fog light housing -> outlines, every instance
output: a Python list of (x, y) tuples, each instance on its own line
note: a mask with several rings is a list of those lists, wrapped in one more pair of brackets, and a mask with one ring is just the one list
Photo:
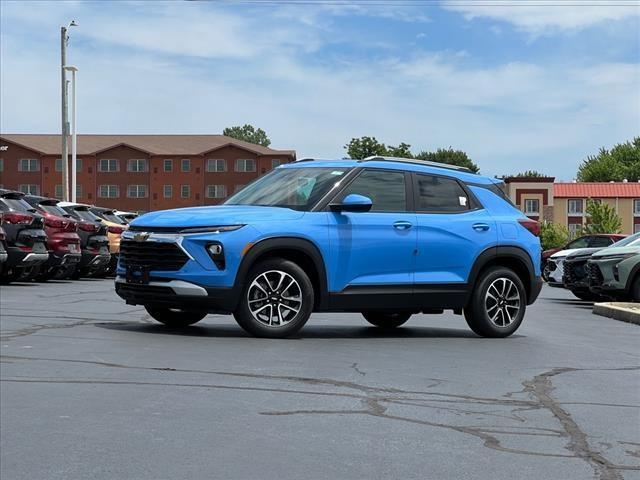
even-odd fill
[(214, 263), (219, 270), (225, 270), (225, 262), (224, 249), (222, 244), (218, 242), (207, 244), (206, 249), (209, 255), (212, 259)]
[(613, 276), (615, 280), (615, 281), (619, 281), (619, 273), (618, 264), (615, 264), (612, 268)]

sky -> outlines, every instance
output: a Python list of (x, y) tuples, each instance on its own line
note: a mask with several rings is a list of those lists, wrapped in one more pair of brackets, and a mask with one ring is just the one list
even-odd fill
[(295, 149), (299, 157), (340, 158), (346, 155), (344, 147), (351, 138), (368, 135), (390, 145), (409, 143), (414, 152), (452, 147), (466, 151), (486, 175), (503, 175), (533, 169), (566, 181), (572, 180), (581, 161), (590, 154), (640, 135), (640, 1), (540, 0), (368, 0), (194, 1), (82, 2), (0, 1), (0, 133), (55, 133), (60, 131), (60, 27), (73, 19), (80, 25), (69, 30), (68, 63), (78, 67), (78, 133), (221, 133), (224, 127), (248, 123), (264, 129), (272, 140), (272, 148)]

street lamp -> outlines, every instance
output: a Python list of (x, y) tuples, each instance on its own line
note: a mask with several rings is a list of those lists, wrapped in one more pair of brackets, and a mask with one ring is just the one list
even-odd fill
[(68, 126), (68, 115), (66, 75), (65, 67), (66, 63), (66, 49), (68, 38), (67, 32), (70, 27), (78, 25), (75, 21), (71, 21), (66, 27), (61, 27), (61, 99), (62, 106), (61, 111), (62, 115), (62, 141), (61, 152), (63, 185), (62, 194), (64, 201), (68, 201), (68, 148), (67, 144)]
[(71, 201), (75, 203), (77, 200), (77, 121), (76, 82), (76, 73), (79, 69), (74, 66), (64, 66), (64, 70), (72, 72), (72, 159), (71, 190)]

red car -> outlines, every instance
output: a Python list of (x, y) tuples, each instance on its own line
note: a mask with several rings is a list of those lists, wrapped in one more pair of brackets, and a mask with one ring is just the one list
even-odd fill
[(44, 217), (44, 227), (48, 240), (49, 258), (43, 266), (37, 279), (42, 280), (68, 278), (73, 274), (81, 258), (81, 241), (77, 232), (78, 228), (78, 222), (70, 217), (66, 212), (57, 206), (58, 200), (44, 197), (28, 195), (23, 198)]
[(626, 237), (626, 235), (616, 234), (591, 234), (582, 236), (573, 240), (562, 247), (549, 249), (542, 252), (542, 268), (544, 272), (544, 267), (548, 259), (555, 253), (562, 250), (584, 248), (603, 248), (609, 246), (618, 241)]

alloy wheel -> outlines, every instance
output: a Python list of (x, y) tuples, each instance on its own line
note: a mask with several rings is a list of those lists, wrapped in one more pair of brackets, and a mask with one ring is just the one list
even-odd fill
[(517, 318), (521, 308), (521, 294), (514, 282), (507, 278), (502, 277), (497, 279), (492, 282), (487, 290), (485, 297), (485, 310), (490, 320), (496, 327), (503, 328), (510, 326)]
[(247, 300), (249, 309), (253, 317), (262, 324), (269, 327), (280, 327), (292, 321), (301, 309), (303, 304), (302, 297), (302, 291), (298, 282), (288, 273), (278, 270), (271, 270), (260, 274), (252, 282), (247, 292)]

